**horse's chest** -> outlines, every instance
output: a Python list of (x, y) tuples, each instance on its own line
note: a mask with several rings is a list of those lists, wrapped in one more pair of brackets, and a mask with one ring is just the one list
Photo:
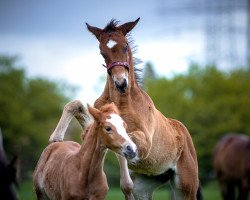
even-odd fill
[(137, 164), (132, 166), (131, 164), (130, 169), (139, 173), (141, 173), (149, 175), (157, 175), (161, 174), (165, 172), (169, 169), (174, 169), (179, 158), (179, 155), (177, 146), (173, 141), (172, 143), (166, 140), (162, 140), (155, 142), (153, 142), (153, 145), (147, 158), (143, 160), (139, 160)]

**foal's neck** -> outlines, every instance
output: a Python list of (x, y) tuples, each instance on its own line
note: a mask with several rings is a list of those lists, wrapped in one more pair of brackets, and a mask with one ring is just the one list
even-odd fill
[(93, 180), (93, 176), (98, 176), (100, 171), (101, 174), (103, 170), (103, 169), (105, 154), (106, 156), (107, 149), (103, 146), (102, 145), (97, 133), (98, 129), (96, 122), (94, 122), (94, 123), (90, 129), (90, 130), (84, 133), (85, 135), (83, 142), (79, 151), (78, 154), (80, 160), (81, 170), (83, 181), (84, 179)]

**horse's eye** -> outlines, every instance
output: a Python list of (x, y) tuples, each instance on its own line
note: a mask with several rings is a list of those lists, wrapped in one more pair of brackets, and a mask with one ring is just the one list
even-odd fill
[(124, 53), (127, 53), (128, 51), (128, 45), (127, 43), (123, 50)]
[(110, 132), (112, 130), (110, 126), (106, 126), (104, 127), (105, 131)]

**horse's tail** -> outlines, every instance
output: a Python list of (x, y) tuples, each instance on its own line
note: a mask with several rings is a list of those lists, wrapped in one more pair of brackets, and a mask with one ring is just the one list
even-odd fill
[(199, 186), (197, 191), (196, 198), (198, 200), (203, 200), (202, 190), (201, 185), (200, 179), (199, 181)]
[(63, 141), (64, 137), (65, 134), (70, 122), (74, 116), (78, 121), (83, 129), (87, 126), (92, 123), (92, 119), (86, 110), (86, 109), (79, 100), (75, 100), (68, 103), (64, 106), (63, 112), (61, 117), (54, 131), (51, 135), (49, 139), (50, 144), (52, 142)]

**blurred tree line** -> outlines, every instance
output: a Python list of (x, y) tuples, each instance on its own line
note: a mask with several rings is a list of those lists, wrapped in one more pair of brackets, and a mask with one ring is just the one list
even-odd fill
[(70, 94), (74, 94), (74, 88), (64, 83), (56, 83), (43, 78), (28, 78), (23, 68), (18, 66), (17, 62), (19, 58), (11, 56), (0, 56), (0, 127), (2, 130), (5, 150), (8, 156), (19, 155), (21, 162), (21, 167), (22, 177), (25, 178), (30, 177), (33, 170), (44, 147), (48, 144), (48, 139), (55, 127), (60, 117), (64, 104), (69, 101), (69, 97), (65, 95), (66, 93)]
[[(203, 181), (207, 181), (212, 175), (212, 169), (211, 160), (214, 146), (220, 137), (225, 134), (232, 132), (250, 134), (250, 68), (243, 68), (232, 70), (228, 72), (219, 70), (214, 66), (203, 67), (193, 64), (186, 73), (181, 74), (177, 74), (170, 78), (163, 77), (159, 77), (155, 72), (152, 64), (147, 63), (144, 68), (143, 79), (144, 77), (144, 89), (152, 98), (156, 106), (166, 117), (178, 119), (186, 125), (193, 139), (197, 151), (199, 164), (200, 175)], [(48, 143), (48, 138), (53, 131), (61, 115), (64, 105), (71, 100), (76, 92), (75, 88), (63, 82), (58, 83), (42, 78), (28, 78), (23, 68), (17, 65), (17, 57), (0, 56), (0, 126), (3, 133), (5, 149), (9, 157), (13, 155), (19, 155), (21, 159), (22, 178), (30, 178), (35, 166), (42, 151)], [(109, 153), (105, 162), (105, 168), (109, 181), (109, 185), (119, 185), (119, 169), (117, 160), (113, 153)], [(80, 126), (74, 125), (74, 121), (69, 128), (69, 132), (76, 133), (74, 140), (80, 141)]]
[(200, 176), (204, 183), (212, 177), (212, 156), (214, 147), (217, 142), (224, 134), (231, 133), (242, 133), (250, 135), (250, 68), (239, 68), (227, 72), (218, 70), (215, 66), (210, 66), (202, 67), (192, 63), (187, 73), (174, 75), (172, 78), (158, 77), (155, 75), (152, 64), (147, 64), (145, 68), (145, 89), (153, 100), (157, 108), (168, 118), (174, 118), (185, 124), (189, 131), (193, 139), (198, 156), (199, 168)]

